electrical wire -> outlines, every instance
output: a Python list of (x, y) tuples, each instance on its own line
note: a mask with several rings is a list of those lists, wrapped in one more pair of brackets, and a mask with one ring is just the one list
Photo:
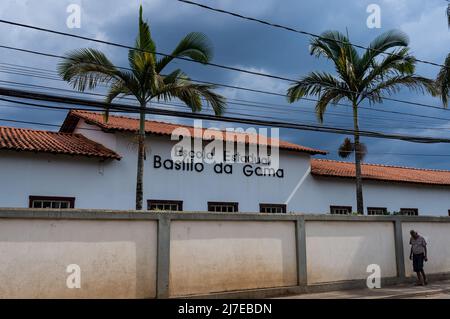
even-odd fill
[[(333, 39), (324, 37), (314, 33), (301, 30), (286, 26), (255, 18), (242, 15), (238, 13), (216, 8), (195, 2), (187, 0), (177, 0), (177, 1), (219, 13), (220, 13), (255, 22), (268, 26), (300, 34), (309, 36), (323, 40), (332, 41), (343, 44), (349, 44), (355, 47), (362, 49), (369, 50), (380, 53), (385, 55), (394, 56), (398, 56), (397, 54), (383, 51), (368, 47), (352, 43), (353, 42)], [(445, 65), (421, 59), (415, 59), (415, 61), (425, 64), (439, 67), (449, 68)]]
[[(35, 30), (79, 39), (103, 44), (144, 53), (149, 53), (165, 57), (186, 61), (193, 63), (212, 66), (218, 68), (254, 75), (285, 81), (297, 84), (298, 80), (272, 74), (247, 70), (240, 68), (209, 62), (201, 62), (188, 58), (160, 52), (140, 49), (119, 43), (108, 41), (72, 34), (65, 32), (35, 26), (2, 19), (0, 19), (0, 23), (2, 23)], [(400, 103), (422, 105), (427, 105), (421, 103), (406, 101), (383, 96), (381, 96), (383, 99)], [(350, 93), (360, 93), (350, 90), (344, 90)], [(7, 48), (7, 46), (0, 46), (0, 47)], [(439, 66), (445, 66), (443, 65), (438, 65)], [(432, 106), (437, 108), (437, 106)]]

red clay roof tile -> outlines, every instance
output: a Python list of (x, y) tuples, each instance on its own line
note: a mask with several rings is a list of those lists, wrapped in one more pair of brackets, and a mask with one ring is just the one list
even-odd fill
[[(81, 118), (87, 122), (87, 123), (96, 125), (105, 130), (111, 130), (137, 132), (139, 124), (138, 118), (132, 118), (128, 117), (111, 115), (106, 124), (102, 113), (92, 112), (86, 111), (72, 110), (68, 115), (60, 130), (62, 132), (73, 132), (76, 126), (77, 120)], [(175, 129), (180, 128), (186, 128), (193, 137), (194, 133), (194, 127), (178, 124), (174, 124), (156, 121), (147, 120), (145, 124), (146, 133), (160, 135), (166, 135), (170, 136)], [(312, 154), (320, 154), (325, 155), (327, 152), (280, 140), (278, 140), (280, 149), (290, 150)], [(248, 140), (250, 134), (234, 133), (232, 136), (225, 134), (225, 140), (229, 141), (244, 140), (248, 143), (255, 144)], [(276, 139), (266, 138), (261, 135), (258, 135), (258, 141), (260, 145), (271, 144), (276, 141)], [(268, 140), (264, 144), (264, 138)], [(205, 129), (202, 130), (202, 135)]]
[[(390, 166), (377, 164), (362, 164), (362, 174), (363, 180), (374, 180), (395, 182), (450, 186), (450, 171), (442, 170), (433, 170), (394, 166)], [(344, 162), (328, 160), (312, 159), (311, 162), (311, 172), (313, 175), (320, 176), (348, 178), (355, 178), (355, 164), (351, 162)]]
[(22, 151), (41, 152), (59, 154), (77, 155), (93, 157), (120, 159), (121, 157), (116, 153), (100, 144), (88, 139), (80, 134), (75, 134), (47, 131), (6, 127), (0, 126), (0, 150), (11, 150)]

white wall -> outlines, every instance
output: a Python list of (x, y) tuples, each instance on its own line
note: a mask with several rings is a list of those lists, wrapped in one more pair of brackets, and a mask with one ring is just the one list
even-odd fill
[[(298, 277), (297, 250), (304, 246), (296, 241), (302, 237), (296, 235), (295, 222), (284, 216), (262, 220), (257, 216), (233, 216), (233, 220), (224, 220), (224, 216), (208, 215), (211, 219), (206, 221), (204, 214), (191, 214), (183, 213), (170, 215), (170, 237), (158, 234), (157, 223), (167, 216), (149, 213), (156, 220), (143, 220), (124, 211), (120, 212), (73, 211), (65, 212), (63, 220), (59, 215), (41, 211), (0, 210), (0, 298), (152, 298), (156, 296), (157, 264), (164, 265), (166, 261), (165, 248), (170, 248), (169, 267), (161, 269), (162, 286), (168, 284), (170, 297), (269, 288), (298, 286)], [(308, 285), (339, 282), (360, 279), (365, 280), (370, 274), (366, 272), (368, 265), (375, 264), (380, 265), (382, 277), (396, 277), (394, 222), (376, 221), (369, 222), (348, 218), (348, 220), (306, 220), (306, 252)], [(427, 273), (450, 273), (449, 222), (443, 219), (439, 222), (409, 222), (402, 217), (405, 258), (407, 274), (411, 275), (411, 263), (407, 258), (409, 250), (409, 229), (416, 229), (428, 240), (430, 262), (424, 266)], [(67, 273), (67, 265), (77, 264), (80, 268), (81, 289), (70, 289), (66, 283), (71, 274)], [(160, 240), (162, 250), (158, 260), (157, 244)], [(168, 272), (169, 282), (163, 282)], [(87, 219), (68, 219), (80, 218), (79, 213)]]
[[(0, 219), (0, 297), (7, 298), (151, 298), (156, 296), (156, 261), (157, 221), (60, 220), (16, 219)], [(66, 272), (67, 266), (76, 263), (80, 268), (81, 289), (69, 289), (65, 283), (70, 274)]]
[(210, 221), (175, 221), (171, 223), (170, 272), (170, 295), (174, 296), (261, 288), (295, 286), (297, 282), (297, 266), (296, 259), (295, 226), (294, 222), (282, 222)]
[[(239, 212), (259, 212), (259, 203), (286, 204), (288, 212), (328, 214), (330, 205), (352, 206), (356, 211), (354, 183), (350, 180), (312, 177), (309, 173), (309, 155), (301, 153), (280, 151), (280, 165), (284, 172), (284, 178), (271, 177), (245, 176), (242, 171), (243, 164), (233, 164), (233, 175), (214, 173), (212, 165), (205, 165), (204, 172), (170, 171), (162, 168), (156, 169), (152, 167), (155, 154), (169, 160), (173, 143), (167, 137), (148, 136), (147, 155), (144, 172), (144, 200), (151, 199), (182, 200), (184, 211), (207, 211), (207, 201), (227, 201), (239, 203)], [(28, 207), (28, 195), (59, 196), (76, 196), (75, 208), (114, 209), (135, 209), (136, 154), (137, 150), (134, 135), (126, 133), (103, 133), (96, 127), (80, 121), (78, 132), (114, 150), (122, 156), (122, 160), (108, 160), (103, 163), (97, 159), (59, 155), (51, 155), (20, 152), (0, 151), (0, 207)], [(365, 182), (364, 187), (365, 207), (386, 207), (390, 211), (397, 211), (401, 208), (418, 208), (420, 215), (446, 215), (450, 207), (450, 187), (420, 186), (414, 185), (372, 182)]]
[(409, 223), (403, 222), (402, 225), (403, 240), (405, 256), (406, 276), (413, 276), (414, 274), (411, 260), (409, 260), (410, 248), (409, 242), (410, 238), (410, 230), (415, 230), (427, 240), (427, 249), (429, 260), (428, 262), (424, 264), (424, 269), (426, 273), (441, 273), (448, 272), (450, 268), (450, 237), (449, 224), (445, 223), (427, 223), (421, 222), (419, 223), (415, 222)]
[[(89, 130), (78, 130), (84, 135), (105, 145), (124, 157), (120, 160), (108, 160), (102, 164), (98, 159), (57, 155), (36, 154), (32, 153), (0, 151), (0, 176), (9, 182), (3, 186), (0, 195), (0, 207), (28, 207), (28, 195), (57, 196), (76, 196), (75, 208), (112, 209), (135, 209), (135, 189), (137, 154), (135, 139), (132, 134), (112, 134)], [(223, 201), (238, 202), (240, 212), (258, 212), (260, 203), (283, 204), (289, 197), (297, 182), (305, 173), (309, 166), (309, 156), (301, 153), (284, 152), (281, 159), (281, 166), (284, 170), (285, 177), (281, 179), (276, 177), (245, 177), (242, 171), (243, 164), (233, 164), (233, 174), (215, 174), (212, 165), (206, 165), (202, 173), (187, 171), (171, 171), (163, 168), (155, 169), (153, 165), (154, 154), (170, 160), (170, 151), (175, 142), (168, 141), (168, 137), (148, 136), (147, 153), (144, 170), (144, 200), (151, 199), (183, 200), (183, 209), (189, 211), (207, 211), (207, 201)], [(96, 128), (81, 122), (81, 128)]]
[(313, 284), (348, 280), (365, 279), (371, 274), (366, 272), (369, 265), (376, 264), (380, 266), (382, 277), (396, 277), (396, 267), (393, 223), (389, 222), (371, 223), (373, 222), (325, 222), (307, 221), (306, 228), (307, 272), (308, 284)]
[[(443, 187), (422, 185), (369, 181), (364, 181), (363, 187), (365, 214), (367, 214), (367, 207), (384, 207), (391, 212), (397, 212), (402, 208), (418, 208), (420, 216), (448, 216), (448, 211), (450, 208), (450, 187)], [(308, 213), (330, 213), (330, 206), (352, 206), (356, 212), (355, 185), (351, 179), (315, 177), (310, 175), (296, 194), (291, 203), (291, 207), (298, 207), (300, 211)]]

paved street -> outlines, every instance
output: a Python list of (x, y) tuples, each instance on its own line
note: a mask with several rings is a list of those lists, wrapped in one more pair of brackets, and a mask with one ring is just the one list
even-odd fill
[(422, 287), (418, 287), (411, 284), (405, 284), (387, 287), (373, 290), (367, 289), (347, 290), (308, 294), (298, 295), (280, 298), (283, 299), (407, 299), (450, 299), (450, 280), (445, 281), (431, 282), (428, 286)]

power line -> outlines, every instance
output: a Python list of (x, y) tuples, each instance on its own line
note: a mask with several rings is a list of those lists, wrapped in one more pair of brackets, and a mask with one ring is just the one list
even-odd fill
[[(298, 83), (298, 80), (266, 73), (246, 70), (245, 69), (209, 62), (202, 62), (193, 60), (189, 58), (177, 56), (165, 53), (140, 49), (126, 45), (114, 42), (96, 39), (78, 35), (71, 34), (66, 32), (44, 28), (2, 19), (0, 19), (0, 23), (3, 23), (44, 32), (65, 36), (98, 43), (104, 44), (136, 51), (144, 53), (149, 53), (162, 56), (198, 64), (207, 65), (223, 69), (265, 77), (290, 82)], [(401, 100), (382, 96), (383, 99), (406, 104), (412, 104), (425, 106), (426, 104)], [(350, 93), (357, 93), (359, 92), (348, 90), (343, 90)], [(9, 48), (6, 46), (0, 46), (4, 48)], [(56, 55), (51, 55), (55, 57), (61, 57)], [(439, 108), (436, 105), (431, 107)]]
[[(384, 155), (407, 156), (411, 156), (416, 157), (420, 156), (427, 157), (450, 157), (450, 154), (432, 154), (426, 153), (428, 154), (420, 153), (403, 153), (381, 152), (369, 152), (368, 155)], [(55, 127), (60, 128), (61, 126), (57, 124), (47, 123), (32, 121), (19, 120), (15, 119), (10, 119), (0, 118), (0, 122), (5, 122), (22, 124), (39, 125), (37, 126)], [(78, 128), (79, 130), (98, 131), (103, 131), (100, 129), (98, 129), (82, 127), (83, 128)], [(336, 151), (328, 151), (328, 153), (336, 153)]]
[[(285, 115), (298, 112), (315, 114), (315, 112), (301, 109), (279, 110), (275, 110), (269, 107), (259, 105), (262, 104), (283, 107), (279, 104), (273, 104), (242, 100), (236, 100), (237, 101), (242, 101), (246, 103), (238, 103), (228, 102), (228, 104), (242, 106), (251, 107), (261, 109), (269, 109), (273, 113), (277, 113)], [(36, 85), (10, 81), (0, 81), (12, 85), (26, 86), (35, 87), (52, 90), (57, 90), (67, 92), (71, 94), (84, 94), (104, 97), (104, 94), (85, 92), (78, 92), (71, 90), (45, 86)], [(359, 117), (363, 120), (367, 118), (371, 120), (370, 126), (374, 120), (382, 120), (383, 122), (390, 121), (396, 121), (399, 119), (392, 118), (367, 116), (360, 115)], [(349, 119), (349, 115), (345, 113), (331, 112), (327, 112), (328, 115)], [(411, 114), (411, 116), (426, 117), (439, 120), (450, 121), (449, 119), (438, 117), (423, 116), (419, 115)], [(21, 70), (25, 68), (24, 66), (5, 63), (0, 63), (0, 68), (4, 65), (13, 65), (17, 69)], [(402, 122), (408, 122), (428, 125), (428, 123), (410, 120), (408, 121), (402, 119)], [(429, 129), (429, 127), (400, 127), (396, 124), (396, 128), (408, 128)], [(35, 68), (31, 68), (48, 72), (55, 72), (50, 70)], [(135, 101), (134, 99), (124, 97), (123, 99)], [(445, 128), (430, 128), (433, 130), (439, 130)], [(34, 76), (31, 74), (22, 74), (26, 76)], [(244, 109), (247, 111), (255, 111), (250, 109)], [(63, 81), (58, 78), (54, 80)], [(41, 71), (32, 71), (36, 73)], [(233, 113), (227, 111), (227, 113)], [(244, 114), (247, 115), (251, 114)]]
[[(283, 115), (292, 115), (292, 113), (304, 114), (303, 113), (315, 114), (315, 112), (301, 109), (283, 110), (275, 110), (271, 107), (259, 105), (259, 102), (256, 102), (244, 100), (236, 100), (245, 102), (246, 103), (232, 102), (227, 102), (233, 105), (250, 107), (250, 109), (244, 108), (233, 107), (232, 110), (238, 109), (252, 112), (255, 111), (260, 111), (260, 109), (265, 109), (269, 110), (273, 113), (277, 113)], [(71, 90), (53, 87), (44, 86), (25, 83), (10, 81), (4, 81), (0, 80), (0, 83), (7, 83), (13, 86), (22, 86), (42, 89), (47, 90), (52, 90), (66, 92), (72, 94), (83, 94), (104, 97), (106, 96), (103, 94), (87, 92), (75, 92)], [(383, 121), (383, 125), (387, 121), (397, 121), (399, 119), (383, 117), (374, 117), (372, 116), (368, 117), (360, 115), (361, 120), (371, 120), (370, 125), (374, 124), (374, 120)], [(345, 119), (349, 119), (349, 114), (338, 112), (330, 112), (326, 113), (331, 116), (340, 117)], [(430, 124), (423, 122), (409, 120), (409, 121), (402, 119), (402, 123), (406, 122), (426, 125)], [(434, 117), (434, 119), (450, 121), (450, 119)], [(134, 102), (134, 99), (124, 97), (123, 99), (129, 100)], [(414, 127), (413, 128), (427, 129), (430, 127)], [(279, 104), (265, 104), (283, 107)], [(409, 128), (407, 127), (400, 127), (396, 124), (395, 128)], [(445, 129), (443, 128), (430, 128), (434, 130)], [(244, 114), (251, 117), (254, 114)], [(227, 111), (228, 114), (233, 114), (233, 112)], [(167, 103), (163, 103), (161, 104), (170, 105)]]
[[(332, 127), (313, 125), (309, 125), (277, 121), (267, 121), (243, 118), (239, 118), (223, 116), (219, 116), (204, 114), (184, 112), (150, 108), (145, 110), (145, 114), (150, 114), (164, 116), (171, 116), (194, 119), (236, 123), (259, 126), (294, 129), (299, 130), (320, 132), (347, 135), (352, 135), (356, 132), (351, 129), (343, 129)], [(29, 91), (16, 90), (0, 87), (0, 95), (8, 96), (17, 98), (28, 99), (69, 104), (83, 105), (91, 107), (108, 108), (113, 111), (116, 110), (136, 110), (136, 107), (114, 103), (115, 104), (109, 104), (97, 101), (93, 101), (77, 98), (65, 96), (64, 97), (47, 94), (29, 92)], [(444, 138), (429, 137), (382, 133), (373, 131), (359, 130), (358, 133), (361, 136), (377, 138), (400, 140), (418, 143), (450, 143), (450, 139)]]
[(0, 23), (2, 23), (16, 26), (35, 30), (60, 35), (103, 44), (140, 52), (145, 53), (149, 53), (165, 57), (168, 57), (181, 60), (199, 64), (208, 65), (223, 69), (245, 73), (255, 75), (273, 78), (274, 79), (282, 80), (292, 82), (296, 82), (296, 80), (290, 79), (285, 77), (272, 75), (270, 74), (242, 69), (238, 68), (215, 63), (209, 62), (202, 62), (183, 57), (173, 55), (156, 51), (152, 51), (140, 49), (126, 45), (114, 42), (91, 38), (59, 31), (30, 25), (11, 21), (2, 19), (0, 19)]
[[(288, 115), (297, 114), (302, 115), (306, 113), (315, 115), (315, 112), (301, 109), (291, 109), (289, 110), (273, 109), (273, 107), (261, 105), (256, 101), (251, 101), (235, 99), (229, 99), (239, 101), (237, 102), (228, 102), (228, 104), (248, 107), (250, 108), (244, 108), (234, 107), (230, 110), (243, 110), (253, 112), (260, 111), (261, 109), (268, 110), (272, 113), (283, 115)], [(36, 88), (45, 90), (66, 92), (70, 94), (79, 94), (95, 96), (105, 98), (104, 94), (89, 92), (78, 92), (71, 90), (61, 88), (38, 85), (11, 81), (0, 80), (0, 83), (6, 83), (13, 86)], [(399, 121), (396, 118), (380, 117), (359, 115), (359, 119), (370, 121), (370, 124), (373, 124), (374, 120), (384, 122), (382, 123), (388, 122)], [(343, 118), (347, 120), (351, 120), (349, 114), (341, 112), (330, 112), (326, 115)], [(429, 122), (406, 120), (402, 119), (402, 123), (411, 123), (429, 125)], [(450, 121), (450, 119), (435, 117), (430, 117), (439, 120)], [(282, 105), (278, 104), (265, 104), (279, 107), (283, 107)], [(122, 99), (126, 100), (135, 101), (135, 99), (123, 97)], [(228, 110), (227, 110), (226, 114), (234, 114)], [(428, 127), (412, 127), (415, 128), (420, 128), (425, 129)], [(239, 103), (240, 100), (246, 103)], [(400, 127), (396, 124), (396, 128), (400, 128)], [(169, 103), (162, 103), (167, 105)], [(402, 126), (402, 128), (408, 128)]]
[[(211, 82), (207, 81), (203, 81), (195, 79), (190, 79), (194, 82), (213, 85), (239, 90), (255, 93), (265, 94), (274, 96), (287, 97), (287, 95), (282, 93), (266, 91), (243, 87)], [(427, 118), (431, 118), (441, 120), (441, 118), (432, 117), (424, 115), (420, 115), (403, 112), (395, 111), (391, 111), (369, 107), (357, 106), (361, 109), (364, 109), (378, 112), (412, 116), (416, 117)], [(0, 48), (8, 49), (23, 52), (44, 56), (50, 57), (54, 58), (67, 59), (66, 57), (42, 52), (11, 47), (0, 45)], [(443, 111), (447, 111), (450, 110), (440, 107), (419, 103), (410, 102), (406, 101), (402, 101), (403, 103), (410, 104), (414, 106), (431, 108)], [(301, 100), (315, 102), (319, 101), (316, 99), (302, 97)], [(343, 103), (336, 103), (336, 105), (340, 105), (348, 107), (352, 107), (352, 105)], [(56, 79), (44, 77), (46, 79), (62, 81), (62, 79)], [(120, 69), (131, 70), (130, 68), (118, 67)], [(40, 78), (40, 76), (36, 76), (36, 77)]]
[[(285, 30), (296, 33), (309, 36), (323, 40), (332, 41), (343, 44), (349, 44), (355, 47), (362, 49), (374, 51), (385, 55), (394, 56), (398, 56), (397, 54), (371, 48), (345, 41), (328, 38), (309, 32), (282, 25), (259, 19), (242, 15), (238, 13), (216, 8), (187, 0), (177, 0), (177, 1), (212, 11), (224, 14), (233, 16), (238, 18), (263, 24), (272, 27)], [(446, 66), (441, 64), (420, 59), (414, 59), (418, 62), (435, 66), (440, 67), (449, 68)]]
[[(0, 98), (0, 101), (19, 104), (28, 106), (34, 109), (40, 110), (44, 110), (49, 109), (53, 111), (64, 111), (77, 110), (96, 111), (103, 112), (105, 109), (97, 109), (73, 108), (53, 106), (49, 106), (31, 103), (27, 103), (8, 99)], [(450, 130), (450, 127), (431, 128), (429, 127), (412, 127), (394, 126), (395, 129), (416, 129), (429, 130), (444, 131)], [(160, 106), (165, 108), (178, 109), (185, 109), (185, 106), (181, 104), (168, 103), (164, 102), (157, 102), (153, 105)], [(255, 118), (254, 114), (243, 113), (235, 112), (229, 112), (230, 115), (246, 116), (250, 116)], [(256, 116), (256, 117), (260, 119), (281, 120), (281, 119), (275, 117), (269, 116)], [(113, 111), (116, 112), (125, 113), (132, 114), (132, 113), (136, 114), (140, 113), (136, 110), (133, 111), (131, 110), (128, 111), (123, 110), (119, 111)], [(310, 121), (306, 122), (304, 121), (298, 124), (308, 125), (309, 124), (313, 125), (316, 123)], [(13, 105), (0, 105), (4, 107), (21, 108), (21, 107)], [(336, 122), (334, 128), (343, 129), (348, 129), (345, 127), (335, 126), (338, 124)]]

